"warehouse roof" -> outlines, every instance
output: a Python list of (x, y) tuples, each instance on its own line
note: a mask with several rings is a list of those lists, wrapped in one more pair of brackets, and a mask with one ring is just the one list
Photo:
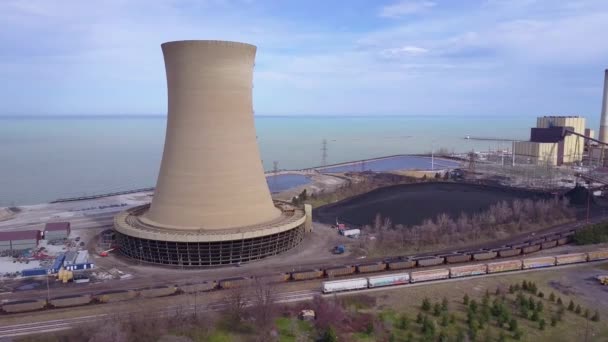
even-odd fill
[(40, 231), (38, 230), (28, 230), (24, 231), (16, 231), (0, 232), (0, 241), (22, 240), (33, 239), (39, 239), (40, 235)]
[(68, 230), (70, 227), (70, 222), (54, 222), (50, 223), (47, 223), (45, 226), (45, 231), (59, 231)]

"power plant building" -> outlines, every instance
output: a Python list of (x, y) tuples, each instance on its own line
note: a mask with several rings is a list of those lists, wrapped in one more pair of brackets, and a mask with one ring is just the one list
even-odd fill
[(154, 197), (151, 204), (135, 207), (115, 217), (115, 228), (119, 250), (124, 255), (147, 263), (187, 266), (209, 266), (247, 262), (284, 252), (298, 245), (311, 227), (305, 209), (272, 200), (265, 177), (256, 138), (252, 104), (253, 71), (256, 47), (250, 44), (222, 41), (176, 41), (162, 44), (168, 88), (168, 112), (165, 145)]
[(578, 116), (545, 116), (538, 117), (536, 127), (531, 129), (530, 141), (526, 141), (514, 142), (513, 146), (516, 162), (523, 163), (557, 165), (578, 163), (582, 161), (585, 148), (585, 139), (579, 136), (566, 134), (570, 131), (583, 135), (592, 134), (590, 130), (585, 128), (586, 123), (585, 118)]

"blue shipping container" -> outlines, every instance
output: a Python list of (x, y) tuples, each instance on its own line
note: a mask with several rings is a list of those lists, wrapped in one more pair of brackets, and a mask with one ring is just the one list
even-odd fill
[(41, 268), (36, 268), (32, 269), (26, 269), (21, 271), (21, 274), (23, 277), (36, 276), (46, 275), (47, 273), (47, 269)]

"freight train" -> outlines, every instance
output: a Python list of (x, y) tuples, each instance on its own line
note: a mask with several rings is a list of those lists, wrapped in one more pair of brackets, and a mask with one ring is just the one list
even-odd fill
[[(506, 245), (498, 248), (483, 250), (462, 251), (433, 255), (396, 257), (379, 261), (348, 265), (325, 267), (257, 277), (265, 282), (272, 283), (321, 279), (331, 279), (337, 277), (378, 272), (387, 272), (448, 264), (464, 263), (476, 261), (519, 256), (554, 247), (568, 243), (575, 231), (571, 230), (566, 232), (549, 234), (537, 237), (533, 240), (518, 244)], [(175, 295), (186, 293), (194, 293), (249, 286), (255, 281), (256, 277), (237, 277), (191, 284), (164, 286), (142, 289), (120, 290), (83, 295), (78, 295), (49, 299), (34, 299), (3, 303), (0, 312), (5, 313), (15, 313), (55, 308), (130, 300), (138, 297), (148, 298)], [(535, 258), (528, 258), (521, 268), (512, 264), (513, 260), (484, 264), (482, 270), (478, 270), (479, 265), (463, 265), (460, 272), (469, 275), (501, 272), (526, 268), (533, 268)], [(433, 279), (435, 269), (408, 272), (409, 282), (419, 282)], [(586, 261), (608, 259), (608, 250), (600, 250), (593, 252), (586, 253)], [(392, 275), (364, 278), (368, 280), (372, 278), (380, 283), (389, 282)], [(450, 270), (459, 271), (455, 266), (444, 270), (441, 276), (447, 278), (456, 276), (450, 274)], [(566, 261), (560, 257), (554, 264), (561, 265)]]
[(595, 261), (608, 259), (608, 250), (599, 250), (586, 253), (575, 253), (552, 256), (537, 257), (514, 260), (501, 261), (485, 264), (480, 264), (457, 266), (447, 268), (443, 268), (397, 273), (389, 275), (375, 276), (323, 282), (322, 287), (323, 293), (330, 293), (357, 290), (385, 286), (403, 285), (413, 283), (477, 276), (489, 274), (522, 270), (557, 266)]

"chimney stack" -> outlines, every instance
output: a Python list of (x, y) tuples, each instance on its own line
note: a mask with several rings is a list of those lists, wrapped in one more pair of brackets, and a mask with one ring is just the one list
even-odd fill
[(604, 143), (608, 142), (608, 69), (606, 69), (605, 72), (604, 82), (603, 95), (602, 109), (601, 114), (600, 125), (599, 140)]

